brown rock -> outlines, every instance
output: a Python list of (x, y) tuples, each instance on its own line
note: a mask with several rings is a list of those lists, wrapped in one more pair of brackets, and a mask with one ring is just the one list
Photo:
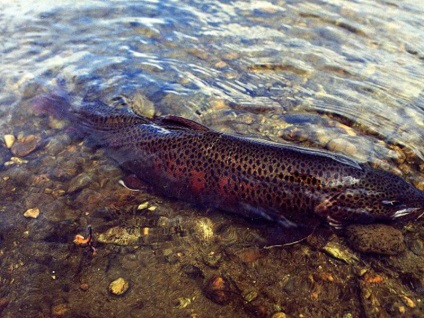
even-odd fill
[(398, 230), (390, 226), (382, 224), (371, 224), (369, 225), (351, 225), (346, 230), (346, 237), (348, 242), (352, 248), (360, 252), (367, 253), (372, 253), (388, 255), (395, 255), (405, 250), (405, 246), (403, 234)]
[(213, 275), (208, 281), (205, 287), (204, 291), (206, 296), (211, 300), (216, 303), (220, 305), (224, 305), (228, 304), (231, 300), (231, 292), (229, 283), (223, 276)]
[(10, 299), (6, 297), (2, 297), (4, 298), (0, 298), (0, 314), (1, 314), (3, 310), (7, 307), (10, 302)]
[(53, 317), (63, 317), (69, 310), (69, 309), (68, 305), (64, 304), (59, 304), (52, 307), (52, 311)]
[(41, 137), (36, 135), (29, 135), (20, 139), (12, 145), (11, 150), (12, 154), (17, 157), (23, 157), (29, 154), (35, 150), (40, 144), (41, 140)]

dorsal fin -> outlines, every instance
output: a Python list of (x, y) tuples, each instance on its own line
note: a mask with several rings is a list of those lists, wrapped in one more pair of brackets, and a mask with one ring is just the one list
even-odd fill
[(173, 115), (165, 115), (167, 116), (159, 117), (155, 118), (155, 123), (165, 128), (176, 129), (189, 129), (199, 131), (209, 131), (211, 130), (207, 127), (203, 125), (192, 120), (177, 116)]

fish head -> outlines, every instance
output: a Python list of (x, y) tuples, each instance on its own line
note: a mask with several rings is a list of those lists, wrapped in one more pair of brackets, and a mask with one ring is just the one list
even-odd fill
[(369, 169), (364, 177), (350, 187), (343, 188), (323, 198), (315, 208), (315, 212), (327, 219), (330, 224), (336, 227), (350, 223), (371, 223), (377, 221), (389, 222), (399, 220), (407, 221), (421, 217), (424, 213), (424, 192), (419, 190), (401, 178), (385, 171)]
[(416, 188), (411, 184), (407, 182), (399, 176), (380, 170), (376, 170), (370, 169), (363, 181), (363, 188), (365, 191), (365, 202), (368, 202), (371, 212), (375, 219), (392, 221), (397, 220), (410, 220), (418, 218), (422, 216), (424, 212), (424, 192)]

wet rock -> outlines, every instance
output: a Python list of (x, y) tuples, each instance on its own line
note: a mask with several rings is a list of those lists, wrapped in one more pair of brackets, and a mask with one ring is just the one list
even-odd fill
[(0, 298), (0, 314), (1, 314), (3, 310), (7, 307), (10, 302), (10, 299), (6, 297), (2, 297), (4, 298)]
[(242, 296), (243, 298), (246, 303), (251, 303), (253, 301), (257, 298), (258, 298), (258, 292), (254, 290), (246, 292)]
[(346, 230), (346, 238), (350, 246), (356, 250), (365, 253), (373, 253), (387, 255), (395, 255), (405, 250), (405, 246), (403, 234), (398, 230), (390, 226), (382, 224), (373, 224), (369, 225), (351, 225)]
[(29, 135), (19, 139), (16, 143), (15, 142), (11, 148), (11, 150), (12, 154), (17, 157), (22, 157), (26, 156), (32, 152), (39, 146), (41, 141), (41, 137), (37, 135)]
[(348, 264), (354, 264), (358, 262), (359, 258), (347, 248), (336, 242), (330, 241), (323, 248), (324, 251), (329, 255), (335, 258), (343, 261), (347, 263)]
[(205, 286), (204, 291), (205, 295), (211, 300), (216, 303), (220, 305), (225, 305), (229, 303), (231, 299), (232, 292), (231, 292), (229, 283), (223, 276), (213, 275), (208, 281)]
[(65, 316), (65, 315), (69, 310), (69, 309), (68, 305), (64, 304), (59, 304), (52, 307), (52, 313), (53, 317), (61, 317)]
[(253, 248), (246, 248), (236, 252), (236, 254), (243, 263), (252, 263), (266, 256), (267, 254), (263, 249)]
[(184, 272), (189, 278), (193, 279), (197, 279), (201, 278), (202, 279), (205, 277), (202, 270), (198, 267), (194, 265), (188, 264), (187, 264), (182, 267), (182, 272)]
[(123, 278), (121, 277), (111, 282), (109, 286), (109, 290), (112, 294), (117, 295), (121, 295), (125, 293), (129, 288), (129, 283)]
[(28, 163), (28, 161), (20, 158), (18, 157), (11, 157), (10, 160), (5, 162), (4, 165), (6, 167), (15, 165), (19, 166)]
[(183, 297), (181, 297), (177, 299), (176, 304), (176, 308), (181, 309), (185, 308), (189, 305), (191, 304), (191, 299), (189, 298)]
[(331, 140), (327, 143), (326, 148), (332, 151), (336, 152), (340, 152), (349, 155), (353, 156), (358, 152), (356, 146), (351, 143), (347, 140), (342, 138), (336, 138)]
[(407, 246), (415, 255), (419, 256), (423, 256), (424, 254), (424, 244), (422, 240), (418, 237), (414, 235), (407, 235), (405, 238), (405, 242)]
[(68, 188), (68, 192), (71, 193), (78, 191), (84, 188), (91, 182), (92, 182), (92, 178), (87, 174), (86, 173), (82, 173), (78, 175), (71, 180)]
[(152, 102), (144, 95), (139, 91), (136, 91), (132, 98), (132, 102), (130, 106), (135, 113), (140, 114), (149, 118), (153, 117), (155, 113), (155, 107), (153, 102)]
[(25, 216), (23, 217), (30, 218), (38, 218), (39, 214), (40, 214), (40, 210), (37, 208), (33, 208), (26, 210), (23, 215)]
[(102, 243), (111, 244), (121, 245), (123, 246), (130, 245), (138, 243), (140, 238), (142, 234), (139, 228), (134, 229), (130, 234), (126, 229), (122, 227), (117, 226), (109, 229), (104, 233), (99, 234), (97, 240)]
[(15, 139), (16, 139), (14, 135), (8, 134), (6, 135), (4, 135), (4, 141), (7, 148), (10, 149), (13, 145), (15, 141)]
[(204, 264), (212, 268), (219, 268), (222, 259), (222, 255), (221, 253), (212, 251), (203, 257)]

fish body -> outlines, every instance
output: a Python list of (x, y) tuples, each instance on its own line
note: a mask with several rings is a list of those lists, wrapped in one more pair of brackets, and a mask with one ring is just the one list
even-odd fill
[(295, 226), (317, 216), (336, 226), (351, 223), (369, 223), (375, 221), (389, 221), (419, 217), (424, 212), (424, 193), (397, 176), (384, 171), (374, 169), (344, 156), (323, 151), (276, 143), (218, 132), (190, 120), (175, 116), (161, 117), (150, 119), (137, 115), (126, 109), (117, 109), (96, 101), (87, 103), (79, 108), (70, 110), (69, 114), (95, 144), (105, 148), (108, 154), (124, 168), (151, 184), (164, 195), (248, 216), (259, 216), (287, 227)]

